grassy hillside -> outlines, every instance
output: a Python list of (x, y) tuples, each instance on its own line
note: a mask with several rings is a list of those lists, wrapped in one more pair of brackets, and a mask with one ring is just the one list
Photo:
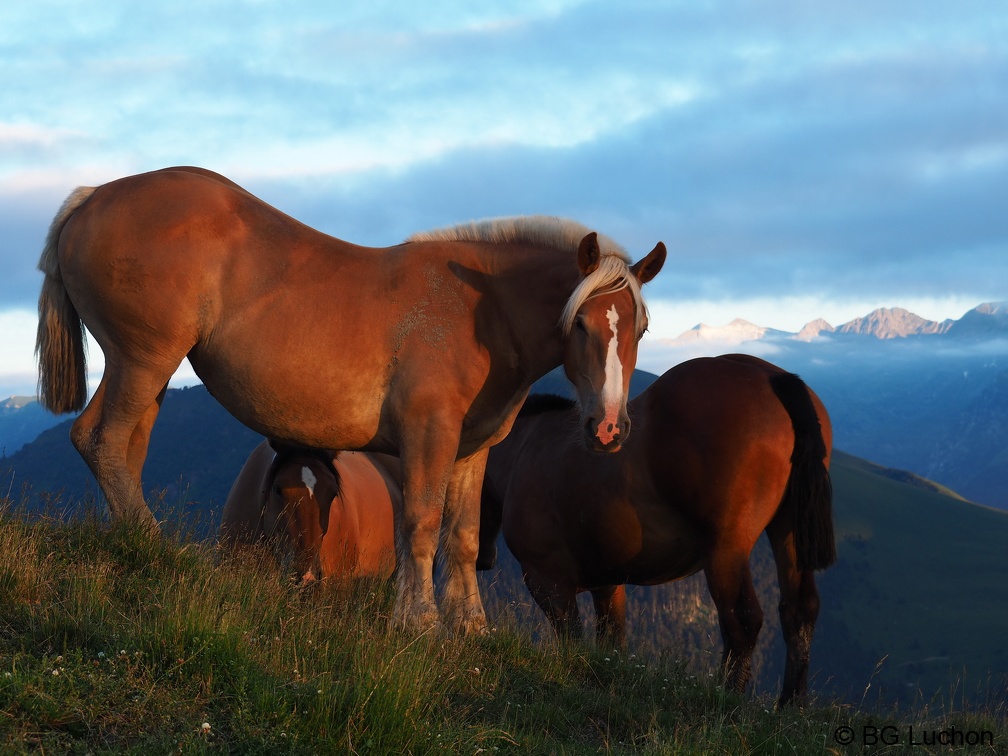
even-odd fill
[(692, 674), (669, 656), (635, 656), (532, 641), (505, 622), (485, 638), (453, 639), (434, 633), (407, 635), (389, 626), (390, 592), (382, 583), (301, 592), (259, 562), (224, 557), (204, 543), (148, 538), (120, 527), (108, 528), (88, 519), (65, 524), (42, 520), (28, 523), (7, 511), (8, 501), (0, 518), (0, 749), (6, 753), (379, 753), (523, 753), (730, 754), (857, 753), (884, 728), (905, 745), (930, 733), (957, 732), (980, 746), (917, 746), (915, 753), (997, 753), (1008, 741), (1003, 708), (968, 715), (931, 707), (909, 718), (818, 703), (803, 711), (773, 712), (768, 700), (724, 694), (709, 677)]
[[(861, 702), (869, 683), (868, 696), (909, 704), (953, 698), (978, 703), (1007, 698), (1008, 661), (1001, 638), (1008, 623), (1007, 514), (966, 503), (949, 491), (910, 474), (880, 467), (838, 452), (833, 468), (836, 496), (835, 513), (839, 537), (839, 563), (819, 577), (823, 606), (812, 655), (814, 688), (849, 702)], [(186, 528), (195, 517), (200, 537), (215, 534), (221, 505), (233, 479), (258, 437), (228, 415), (201, 387), (169, 392), (153, 437), (145, 475), (146, 488), (171, 529)], [(717, 619), (701, 575), (666, 587), (632, 589), (629, 598), (631, 648), (643, 652), (671, 650), (704, 673), (715, 667), (720, 651)], [(40, 439), (0, 464), (0, 494), (10, 494), (36, 511), (62, 512), (83, 502), (92, 509), (97, 486), (60, 426), (44, 433)], [(778, 689), (784, 650), (779, 638), (775, 573), (765, 544), (759, 545), (753, 559), (755, 580), (766, 615), (755, 659), (759, 690), (773, 693)], [(537, 610), (533, 610), (516, 566), (485, 575), (488, 612), (523, 615), (534, 633), (550, 636)]]

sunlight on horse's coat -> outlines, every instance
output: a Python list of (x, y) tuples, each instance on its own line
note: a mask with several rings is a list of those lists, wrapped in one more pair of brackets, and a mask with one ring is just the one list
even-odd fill
[[(400, 457), (403, 493), (394, 614), (396, 623), (423, 630), (439, 623), (463, 632), (483, 632), (486, 626), (470, 543), (477, 539), (479, 487), (488, 449), (504, 437), (533, 381), (560, 365), (576, 380), (585, 443), (596, 449), (608, 327), (601, 316), (612, 301), (621, 310), (619, 348), (626, 381), (647, 319), (640, 287), (659, 273), (667, 254), (662, 242), (636, 263), (589, 228), (552, 217), (506, 219), (414, 236), (405, 243), (382, 248), (363, 247), (316, 231), (261, 201), (228, 179), (205, 169), (183, 166), (124, 178), (73, 192), (52, 221), (38, 266), (46, 275), (39, 298), (39, 394), (41, 405), (59, 413), (83, 409), (71, 429), (72, 441), (98, 481), (113, 517), (158, 527), (143, 495), (141, 476), (152, 429), (172, 375), (185, 358), (212, 395), (240, 422), (279, 443), (301, 448), (379, 452)], [(105, 372), (87, 407), (85, 327), (106, 355)], [(447, 565), (440, 606), (434, 594), (433, 563), (439, 547)], [(624, 385), (619, 413), (620, 435), (605, 450), (616, 451), (629, 430)], [(576, 337), (569, 328), (578, 316), (587, 324)]]

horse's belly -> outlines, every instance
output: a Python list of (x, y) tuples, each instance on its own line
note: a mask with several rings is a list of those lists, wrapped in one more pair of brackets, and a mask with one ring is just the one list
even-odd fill
[[(586, 584), (600, 585), (626, 583), (642, 585), (658, 584), (686, 577), (699, 571), (704, 551), (701, 536), (687, 520), (676, 513), (642, 507), (622, 512), (618, 519), (607, 517), (596, 531), (595, 546), (583, 552), (581, 561), (585, 572)], [(609, 510), (615, 514), (620, 510)]]
[(310, 369), (292, 372), (264, 369), (252, 362), (202, 358), (190, 353), (190, 360), (196, 373), (213, 396), (234, 416), (244, 424), (267, 437), (297, 445), (333, 449), (359, 449), (374, 443), (380, 435), (380, 416), (385, 394), (377, 380), (337, 380)]

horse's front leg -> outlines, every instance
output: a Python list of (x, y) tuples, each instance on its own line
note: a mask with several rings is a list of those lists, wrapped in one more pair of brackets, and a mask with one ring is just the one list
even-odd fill
[(560, 642), (577, 641), (583, 639), (583, 628), (576, 600), (577, 591), (573, 583), (563, 577), (554, 569), (543, 570), (538, 566), (522, 563), (524, 581), (534, 600), (546, 615)]
[(444, 620), (450, 629), (468, 634), (486, 632), (486, 621), (476, 578), (476, 562), (480, 547), (480, 498), (488, 450), (487, 448), (459, 461), (454, 465), (447, 493), (444, 520), (442, 529), (446, 583), (443, 593), (443, 610)]
[(724, 548), (716, 545), (705, 569), (708, 588), (717, 609), (723, 644), (722, 669), (726, 688), (739, 693), (744, 692), (751, 675), (751, 659), (763, 621), (763, 613), (753, 585), (748, 560), (748, 553), (740, 549)]
[(598, 646), (619, 649), (626, 647), (626, 598), (625, 585), (617, 585), (591, 590), (596, 616), (596, 641)]

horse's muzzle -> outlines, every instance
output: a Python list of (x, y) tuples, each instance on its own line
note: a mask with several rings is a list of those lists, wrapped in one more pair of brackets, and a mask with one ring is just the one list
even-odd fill
[(587, 446), (594, 451), (611, 453), (619, 451), (629, 435), (631, 425), (629, 419), (614, 423), (604, 421), (600, 422), (593, 418), (589, 418), (583, 427)]

